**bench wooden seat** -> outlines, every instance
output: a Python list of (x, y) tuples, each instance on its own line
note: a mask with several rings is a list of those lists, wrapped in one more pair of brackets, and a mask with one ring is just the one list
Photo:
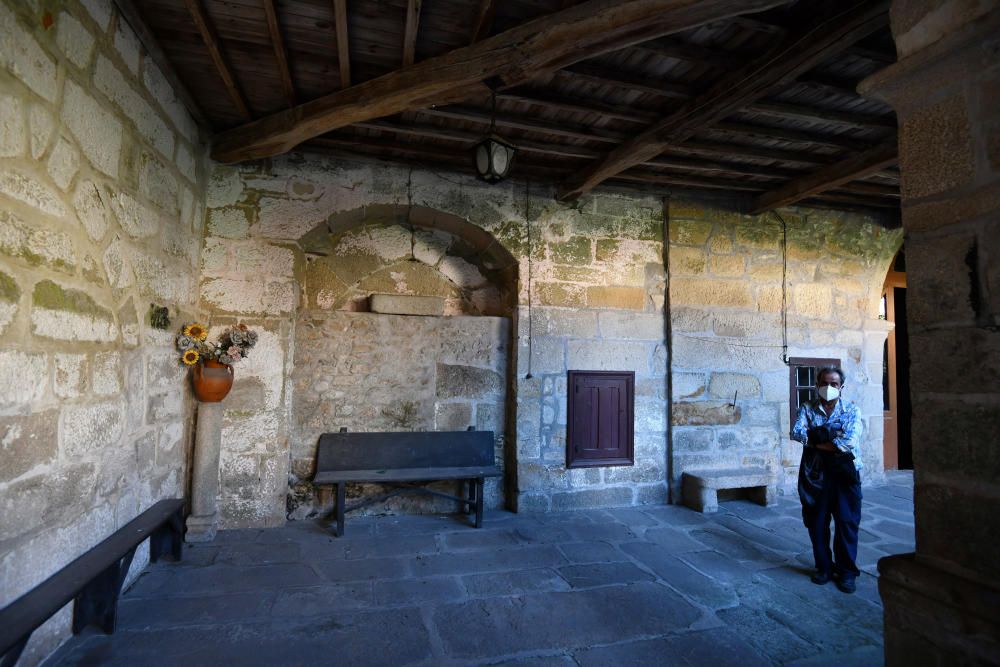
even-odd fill
[[(337, 536), (343, 536), (345, 513), (404, 492), (418, 492), (457, 501), (466, 512), (475, 511), (475, 527), (481, 527), (483, 512), (483, 487), (485, 478), (502, 474), (495, 463), (493, 432), (487, 431), (347, 433), (343, 432), (322, 434), (318, 447), (314, 485), (336, 485), (335, 532)], [(385, 483), (394, 488), (389, 492), (362, 500), (348, 507), (346, 503), (346, 483)], [(416, 483), (442, 480), (463, 480), (468, 482), (468, 493), (460, 497), (425, 488)]]
[(116, 627), (118, 598), (136, 549), (145, 539), (150, 538), (150, 562), (156, 562), (162, 555), (170, 555), (176, 562), (181, 559), (183, 539), (183, 501), (179, 499), (166, 499), (158, 502), (103, 541), (64, 567), (30, 591), (0, 611), (0, 667), (10, 667), (16, 663), (33, 632), (70, 601), (74, 601), (72, 631), (77, 634), (90, 625), (96, 625), (106, 634), (112, 634)]
[(761, 505), (770, 506), (776, 504), (777, 500), (776, 476), (766, 468), (737, 468), (735, 469), (686, 470), (682, 475), (682, 496), (684, 504), (699, 512), (709, 513), (718, 511), (718, 490), (723, 489), (751, 489), (750, 498)]

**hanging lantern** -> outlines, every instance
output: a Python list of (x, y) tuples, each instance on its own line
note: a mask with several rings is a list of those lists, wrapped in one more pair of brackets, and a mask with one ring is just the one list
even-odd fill
[(490, 183), (494, 183), (506, 178), (510, 171), (516, 150), (514, 146), (497, 136), (495, 130), (496, 95), (493, 91), (492, 98), (492, 108), (490, 130), (488, 135), (474, 149), (475, 164), (479, 178)]

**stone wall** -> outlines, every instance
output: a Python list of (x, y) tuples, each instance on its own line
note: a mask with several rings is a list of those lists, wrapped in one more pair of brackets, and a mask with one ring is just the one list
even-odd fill
[(885, 607), (886, 664), (1000, 664), (1000, 621), (997, 612), (1000, 584), (996, 566), (1000, 551), (1000, 393), (994, 380), (1000, 368), (1000, 224), (1000, 23), (998, 3), (948, 0), (939, 2), (893, 2), (890, 19), (900, 61), (861, 84), (864, 91), (890, 102), (898, 114), (904, 228), (907, 234), (907, 310), (910, 335), (916, 553), (880, 560), (880, 589)]
[[(161, 498), (184, 496), (192, 406), (172, 345), (172, 333), (149, 328), (147, 314), (151, 302), (168, 306), (174, 319), (194, 314), (201, 235), (205, 158), (196, 127), (110, 0), (47, 3), (0, 1), (0, 517), (0, 607), (9, 603)], [(69, 606), (34, 634), (21, 664), (32, 665), (68, 635)], [(133, 574), (149, 559), (144, 546), (133, 562)]]
[[(782, 308), (785, 283), (788, 357), (840, 359), (848, 378), (843, 396), (859, 405), (865, 426), (862, 446), (865, 482), (880, 480), (883, 470), (882, 358), (887, 325), (878, 318), (878, 305), (889, 262), (902, 243), (902, 230), (886, 230), (861, 215), (801, 209), (784, 209), (778, 213), (788, 227), (785, 235), (778, 216), (746, 216), (677, 199), (670, 204), (669, 257), (672, 358), (671, 362), (673, 473), (676, 482), (685, 469), (760, 466), (776, 471), (784, 491), (793, 491), (802, 447), (790, 439), (789, 368), (783, 361)], [(783, 268), (782, 246), (787, 235), (787, 268)]]
[[(495, 432), (497, 463), (503, 467), (504, 417), (510, 335), (509, 320), (495, 317), (438, 317), (314, 311), (301, 314), (297, 322), (294, 354), (291, 438), (292, 483), (289, 510), (295, 519), (315, 515), (318, 510), (329, 509), (331, 494), (318, 493), (308, 482), (312, 477), (318, 438), (323, 433), (346, 428), (351, 432), (380, 431), (465, 431), (469, 426)], [(382, 506), (369, 506), (368, 511), (455, 511), (455, 503), (431, 497), (407, 495), (395, 497)], [(503, 507), (500, 479), (487, 479), (484, 498), (489, 508)], [(350, 485), (347, 493), (351, 499), (384, 491), (375, 485)], [(447, 492), (456, 493), (455, 483), (446, 483)]]

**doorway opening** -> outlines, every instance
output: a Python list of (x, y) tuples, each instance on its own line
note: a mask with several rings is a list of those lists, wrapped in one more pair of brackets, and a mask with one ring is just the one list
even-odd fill
[(885, 470), (913, 470), (911, 430), (912, 406), (910, 396), (910, 365), (909, 344), (906, 311), (906, 278), (904, 249), (900, 249), (890, 266), (883, 287), (879, 316), (895, 325), (888, 335), (883, 349), (884, 461)]

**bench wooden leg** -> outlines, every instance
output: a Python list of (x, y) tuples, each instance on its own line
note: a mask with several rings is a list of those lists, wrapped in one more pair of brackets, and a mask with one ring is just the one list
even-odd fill
[(10, 647), (0, 660), (0, 667), (13, 667), (21, 655), (32, 633), (29, 633), (17, 641), (17, 643)]
[(338, 482), (337, 485), (336, 511), (337, 531), (337, 536), (340, 537), (344, 535), (345, 527), (345, 518), (346, 492), (346, 482)]
[(73, 633), (77, 634), (90, 625), (96, 625), (106, 634), (114, 634), (117, 618), (117, 605), (122, 586), (134, 556), (136, 547), (132, 547), (121, 560), (116, 562), (88, 583), (75, 598), (73, 609)]
[(467, 493), (467, 501), (464, 505), (464, 510), (467, 515), (472, 513), (474, 511), (475, 503), (475, 479), (469, 479), (464, 482), (468, 484)]
[(182, 560), (183, 530), (184, 525), (182, 509), (178, 509), (167, 522), (150, 535), (150, 562), (157, 562), (162, 555), (169, 554), (173, 560), (178, 562)]
[(476, 512), (475, 527), (480, 528), (482, 524), (484, 504), (484, 478), (480, 477), (475, 481), (476, 497), (475, 499), (476, 503)]

